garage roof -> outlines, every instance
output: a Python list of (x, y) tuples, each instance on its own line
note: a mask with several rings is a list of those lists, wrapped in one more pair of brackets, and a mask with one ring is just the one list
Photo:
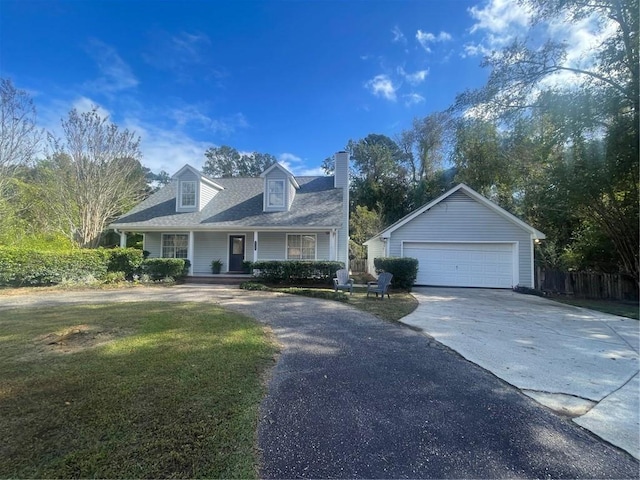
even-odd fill
[(531, 234), (533, 239), (546, 239), (545, 234), (529, 225), (463, 183), (462, 182), (431, 202), (404, 217), (385, 229), (373, 238), (380, 237), (388, 239), (392, 232), (396, 230), (444, 200), (456, 192), (461, 190), (475, 200), (484, 205), (514, 224), (527, 231)]

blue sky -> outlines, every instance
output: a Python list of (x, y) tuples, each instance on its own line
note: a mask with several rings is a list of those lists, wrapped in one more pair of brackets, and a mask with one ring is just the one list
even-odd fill
[(298, 175), (318, 172), (323, 159), (344, 147), (349, 139), (359, 139), (372, 132), (393, 136), (411, 125), (411, 120), (448, 107), (462, 90), (482, 86), (489, 72), (479, 67), (483, 53), (502, 46), (526, 25), (527, 15), (510, 0), (338, 1), (62, 1), (0, 0), (0, 73), (33, 96), (42, 126), (54, 132), (71, 107), (86, 110), (95, 104), (117, 124), (134, 130), (142, 137), (143, 164), (156, 172), (162, 169), (172, 174), (187, 162), (201, 169), (206, 147), (229, 144), (241, 151), (257, 151), (273, 154)]

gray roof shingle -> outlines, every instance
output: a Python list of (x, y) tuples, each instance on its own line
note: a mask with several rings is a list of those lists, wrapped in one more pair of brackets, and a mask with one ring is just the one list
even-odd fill
[(257, 228), (300, 227), (317, 228), (340, 227), (342, 222), (342, 189), (334, 187), (334, 177), (295, 177), (300, 187), (296, 192), (290, 211), (283, 212), (263, 212), (263, 196), (264, 180), (260, 178), (221, 178), (212, 180), (224, 188), (199, 212), (176, 213), (176, 189), (175, 182), (170, 183), (112, 223), (111, 227), (120, 229), (169, 228), (218, 229), (245, 227)]

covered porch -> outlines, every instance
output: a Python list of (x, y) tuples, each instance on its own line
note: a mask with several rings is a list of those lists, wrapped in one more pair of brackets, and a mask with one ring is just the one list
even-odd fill
[(338, 260), (338, 237), (336, 229), (289, 228), (285, 229), (242, 230), (238, 231), (204, 230), (174, 231), (165, 230), (132, 232), (119, 232), (121, 246), (126, 245), (127, 233), (143, 233), (143, 249), (149, 252), (149, 258), (183, 258), (191, 261), (189, 276), (207, 278), (212, 274), (211, 262), (217, 260), (221, 262), (220, 274), (239, 274), (246, 273), (246, 262), (254, 262), (264, 260)]

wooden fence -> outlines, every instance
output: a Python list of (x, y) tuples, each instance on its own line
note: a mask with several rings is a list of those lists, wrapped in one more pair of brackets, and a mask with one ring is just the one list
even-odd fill
[(590, 272), (567, 272), (536, 267), (536, 288), (554, 294), (570, 295), (579, 298), (613, 300), (638, 300), (639, 296), (638, 285), (631, 277), (625, 275)]
[(359, 273), (366, 272), (367, 266), (367, 259), (365, 258), (354, 258), (356, 259), (351, 259), (349, 262), (349, 267), (352, 272), (357, 272)]

